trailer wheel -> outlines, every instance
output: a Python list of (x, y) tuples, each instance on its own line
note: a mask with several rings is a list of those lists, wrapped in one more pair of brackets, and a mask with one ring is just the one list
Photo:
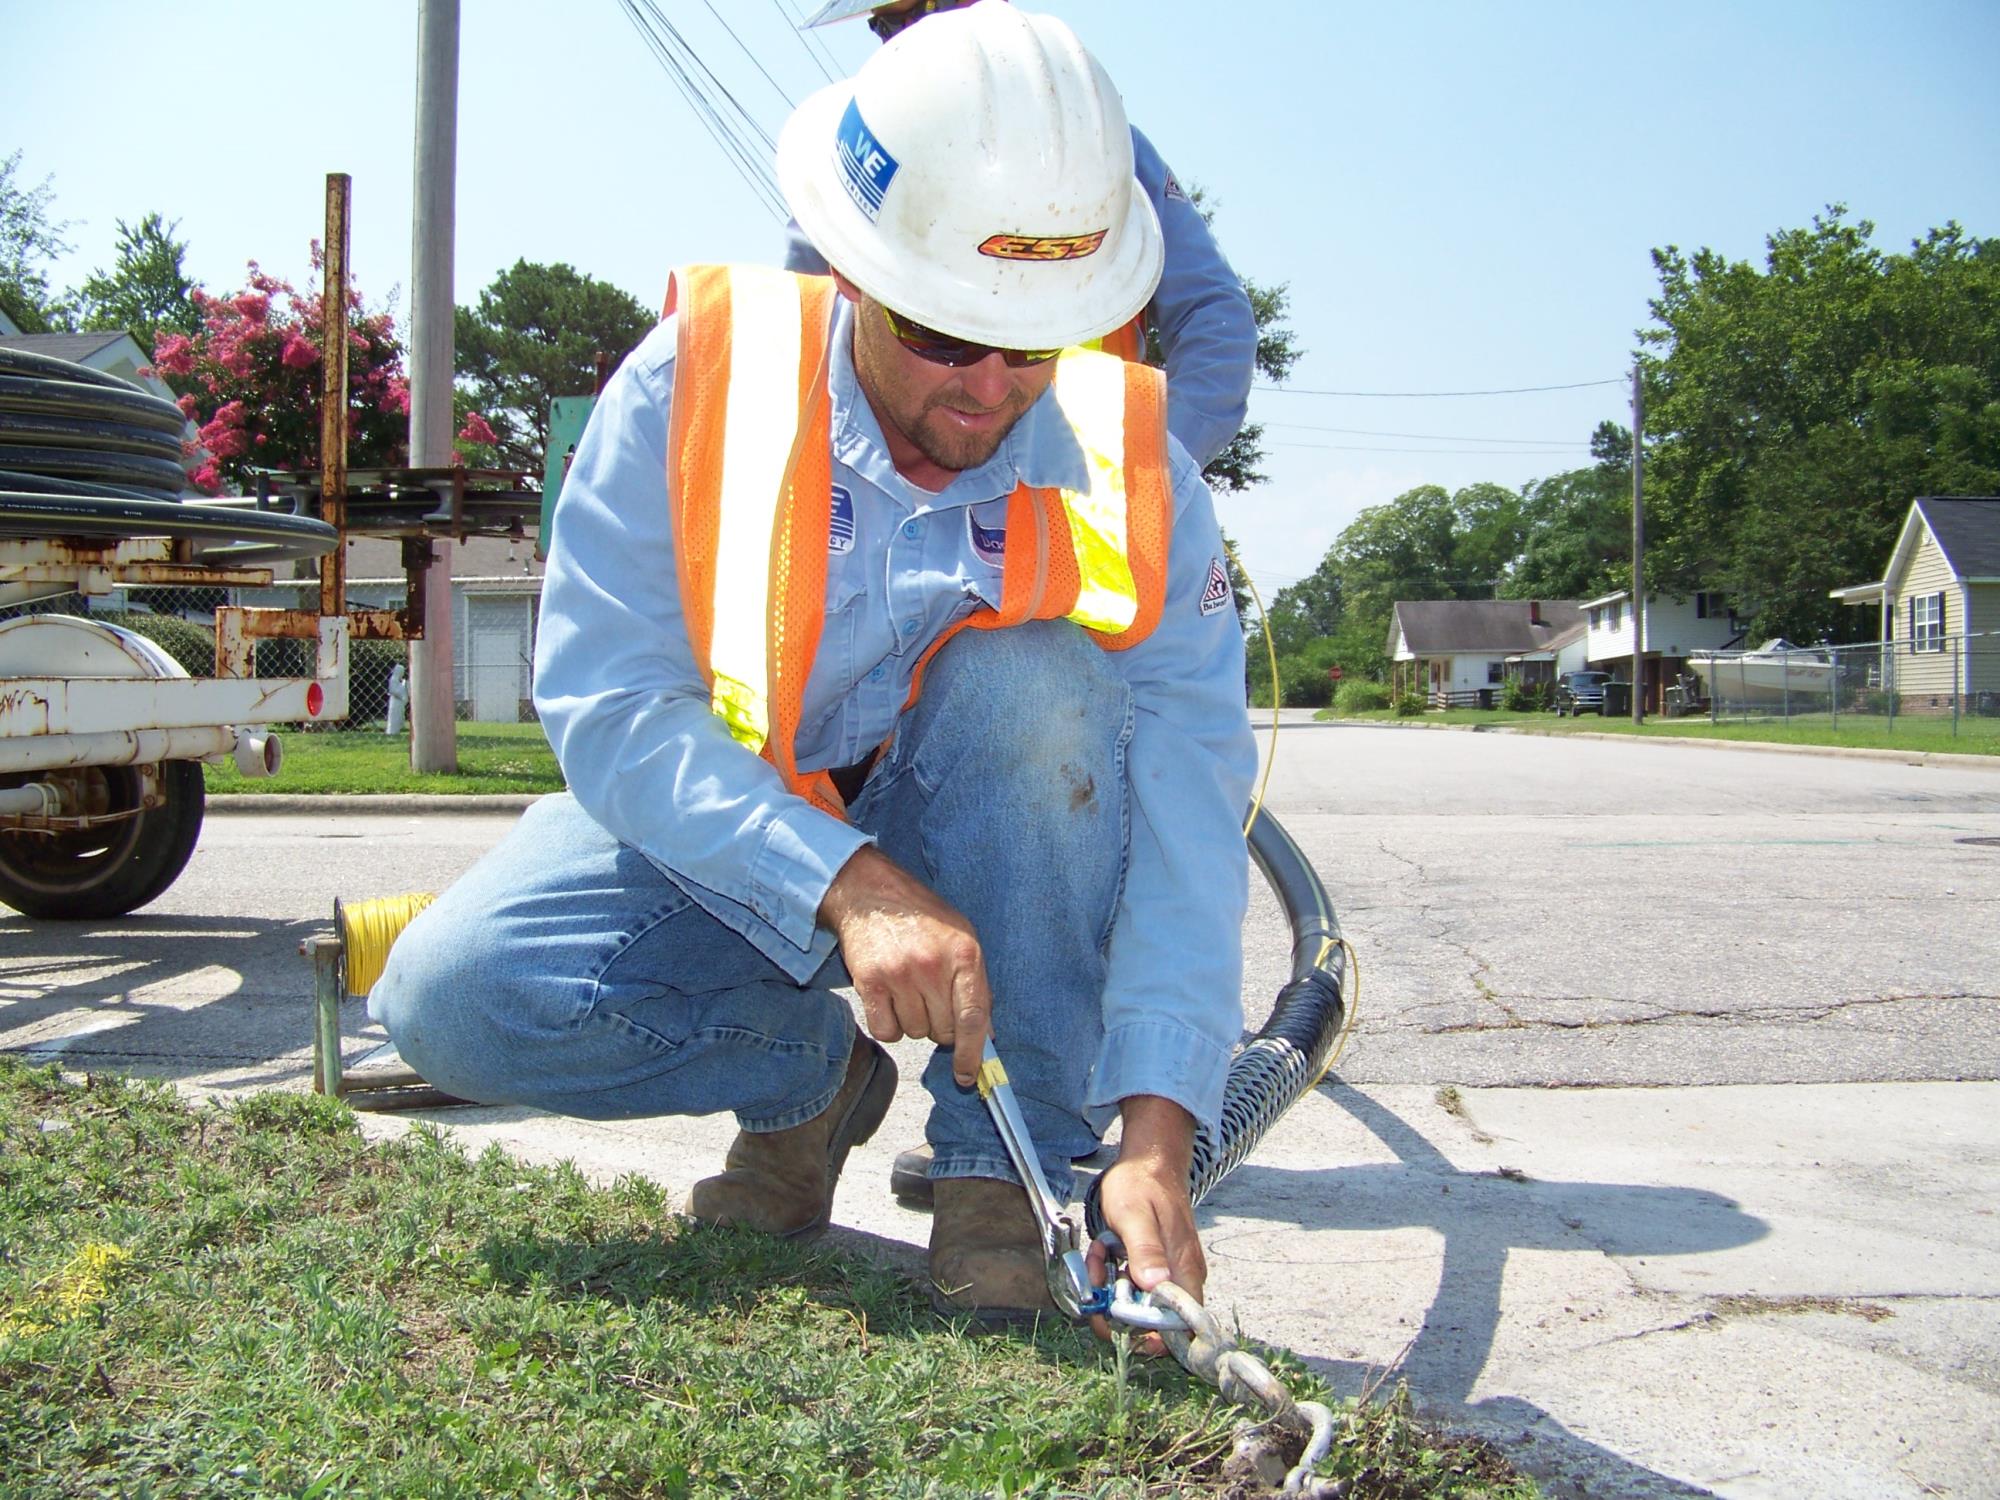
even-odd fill
[[(178, 877), (194, 850), (203, 821), (206, 796), (199, 762), (168, 761), (158, 768), (164, 804), (130, 818), (54, 835), (0, 828), (0, 902), (32, 917), (67, 921), (121, 916), (159, 897)], [(83, 774), (100, 780), (107, 811), (137, 807), (141, 793), (140, 775), (130, 766), (89, 767)], [(28, 776), (0, 777), (0, 785), (21, 785)]]

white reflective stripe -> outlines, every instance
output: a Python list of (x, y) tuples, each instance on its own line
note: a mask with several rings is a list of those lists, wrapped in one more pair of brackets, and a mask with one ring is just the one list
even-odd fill
[(1054, 384), (1055, 396), (1084, 454), (1089, 482), (1088, 491), (1062, 491), (1081, 583), (1077, 602), (1067, 618), (1089, 628), (1112, 633), (1122, 633), (1137, 617), (1138, 601), (1128, 556), (1127, 511), (1124, 469), (1126, 376), (1124, 361), (1105, 354), (1071, 349), (1060, 356)]
[(760, 750), (769, 733), (767, 632), (770, 615), (771, 546), (786, 464), (797, 428), (801, 338), (798, 283), (788, 272), (731, 266), (731, 370), (725, 410), (711, 662), (714, 679), (713, 707), (738, 739)]

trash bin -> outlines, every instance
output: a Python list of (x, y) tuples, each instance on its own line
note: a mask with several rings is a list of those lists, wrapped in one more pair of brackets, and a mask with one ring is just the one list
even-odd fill
[(1630, 716), (1632, 702), (1631, 696), (1632, 685), (1628, 683), (1616, 682), (1606, 682), (1603, 689), (1603, 716)]
[(1494, 708), (1494, 690), (1488, 687), (1476, 689), (1476, 707), (1483, 710), (1490, 710)]

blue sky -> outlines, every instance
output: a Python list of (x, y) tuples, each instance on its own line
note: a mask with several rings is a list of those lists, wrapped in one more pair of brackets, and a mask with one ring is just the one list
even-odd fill
[[(1655, 281), (1648, 252), (1666, 243), (1757, 259), (1765, 237), (1841, 200), (1892, 250), (1950, 218), (1979, 235), (2000, 235), (2000, 4), (1992, 0), (1507, 4), (1029, 0), (1071, 23), (1120, 84), (1131, 118), (1218, 206), (1217, 231), (1239, 272), (1291, 288), (1291, 323), (1307, 352), (1290, 384), (1305, 391), (1457, 391), (1617, 379), (1626, 371)], [(50, 175), (75, 251), (56, 271), (68, 283), (111, 261), (116, 221), (156, 210), (179, 220), (194, 273), (214, 291), (240, 286), (246, 259), (298, 278), (321, 223), (324, 173), (354, 176), (353, 264), (371, 304), (408, 284), (415, 0), (268, 3), (0, 0), (7, 59), (0, 97), (0, 155), (19, 146), (26, 183)], [(614, 0), (464, 0), (461, 63), (456, 289), (464, 302), (515, 259), (564, 260), (653, 304), (676, 262), (776, 256), (780, 229), (711, 143)], [(1622, 384), (1517, 397), (1370, 399), (1258, 391), (1251, 412), (1268, 424), (1270, 484), (1221, 506), (1253, 576), (1273, 590), (1310, 570), (1354, 513), (1420, 483), (1520, 482), (1579, 463), (1596, 420), (1627, 417)], [(803, 0), (655, 0), (773, 135), (788, 105), (826, 80), (782, 19)], [(820, 31), (838, 72), (856, 67), (876, 44), (858, 22)], [(724, 18), (778, 85), (766, 81), (717, 18)]]

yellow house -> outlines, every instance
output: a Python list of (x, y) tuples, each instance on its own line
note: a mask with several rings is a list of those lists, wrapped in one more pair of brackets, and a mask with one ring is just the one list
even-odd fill
[(2000, 700), (2000, 497), (1922, 497), (1913, 502), (1881, 581), (1833, 590), (1831, 596), (1849, 605), (1877, 607), (1884, 650), (1880, 684), (1898, 694), (1901, 707), (1949, 709), (1956, 697), (1968, 706), (1987, 706)]

